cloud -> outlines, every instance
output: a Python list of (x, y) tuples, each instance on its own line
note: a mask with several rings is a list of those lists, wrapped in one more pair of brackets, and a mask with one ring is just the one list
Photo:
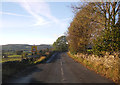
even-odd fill
[(36, 19), (36, 23), (33, 25), (42, 25), (47, 24), (52, 21), (56, 23), (60, 21), (59, 20), (53, 16), (52, 16), (49, 5), (45, 2), (43, 1), (44, 2), (39, 2), (39, 0), (35, 0), (35, 2), (29, 2), (29, 0), (23, 0), (23, 3), (22, 1), (20, 2), (19, 2), (22, 7), (31, 15)]
[(9, 15), (19, 16), (26, 17), (32, 17), (30, 16), (24, 15), (13, 13), (0, 11), (1, 16), (2, 15), (4, 14)]

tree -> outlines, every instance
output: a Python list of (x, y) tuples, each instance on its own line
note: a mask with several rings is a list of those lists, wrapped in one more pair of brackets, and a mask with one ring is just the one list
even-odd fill
[(53, 43), (53, 47), (55, 51), (67, 51), (68, 47), (67, 43), (66, 36), (61, 36)]
[(69, 46), (69, 50), (73, 53), (81, 52), (85, 52), (87, 51), (87, 47), (89, 43), (90, 44), (92, 40), (91, 40), (94, 34), (99, 32), (103, 26), (104, 22), (103, 24), (104, 19), (102, 14), (95, 12), (100, 10), (96, 8), (96, 4), (94, 3), (89, 3), (85, 4), (85, 5), (78, 8), (78, 7), (75, 8), (80, 10), (76, 13), (74, 18), (70, 25), (70, 27), (68, 29), (68, 35), (67, 37)]
[(103, 50), (104, 51), (113, 52), (118, 52), (120, 49), (120, 41), (119, 43), (120, 39), (119, 41), (120, 35), (120, 28), (118, 22), (119, 24), (119, 17), (117, 19), (117, 15), (120, 16), (118, 15), (120, 7), (120, 6), (119, 2), (105, 2), (103, 3), (97, 3), (98, 6), (101, 11), (102, 12), (103, 12), (105, 19), (105, 24), (104, 29), (100, 36), (97, 37), (94, 41), (94, 45), (93, 49), (95, 54), (101, 54)]
[[(107, 51), (114, 51), (118, 50), (120, 45), (119, 43), (120, 31), (119, 22), (117, 22), (117, 20), (120, 21), (117, 18), (118, 13), (120, 6), (119, 2), (97, 2), (93, 3), (89, 2), (91, 3), (85, 3), (84, 5), (80, 6), (75, 6), (73, 7), (76, 12), (75, 11), (75, 16), (68, 29), (68, 35), (67, 37), (69, 46), (69, 50), (75, 52), (73, 53), (81, 52), (85, 52), (87, 51), (87, 47), (89, 44), (93, 44), (94, 46), (94, 51), (100, 51), (99, 54), (102, 50)], [(94, 39), (94, 43), (93, 41)]]

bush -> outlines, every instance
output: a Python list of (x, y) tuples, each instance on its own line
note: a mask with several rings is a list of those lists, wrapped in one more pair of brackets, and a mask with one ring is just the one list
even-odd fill
[(93, 41), (94, 44), (93, 49), (93, 53), (97, 55), (103, 55), (102, 52), (103, 51), (111, 52), (111, 53), (120, 51), (120, 46), (119, 48), (120, 44), (119, 40), (120, 36), (120, 28), (116, 27), (112, 28), (110, 29), (112, 30), (104, 30), (102, 34)]

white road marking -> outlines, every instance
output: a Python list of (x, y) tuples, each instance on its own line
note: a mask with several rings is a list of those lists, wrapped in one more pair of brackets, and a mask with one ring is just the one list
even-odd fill
[(64, 77), (63, 66), (62, 59), (61, 61), (61, 68), (62, 80), (64, 81), (65, 80)]

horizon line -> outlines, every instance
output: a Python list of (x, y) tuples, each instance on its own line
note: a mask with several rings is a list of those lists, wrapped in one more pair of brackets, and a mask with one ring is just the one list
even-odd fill
[[(51, 44), (2, 44), (3, 45), (53, 45)], [(1, 44), (0, 45), (1, 47)]]

